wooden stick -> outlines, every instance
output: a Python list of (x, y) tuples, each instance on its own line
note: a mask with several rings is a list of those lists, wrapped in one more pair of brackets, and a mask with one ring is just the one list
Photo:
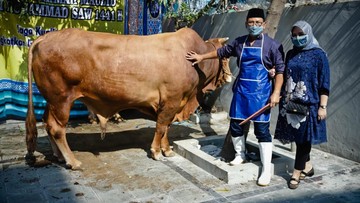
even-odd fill
[(253, 118), (257, 116), (262, 113), (269, 108), (270, 108), (270, 103), (269, 103), (263, 107), (253, 114), (241, 122), (240, 125), (242, 125), (248, 122)]

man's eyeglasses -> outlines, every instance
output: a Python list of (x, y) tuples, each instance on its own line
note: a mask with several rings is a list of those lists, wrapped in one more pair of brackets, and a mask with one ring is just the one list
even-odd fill
[(263, 25), (264, 22), (256, 21), (247, 21), (247, 23), (246, 21), (247, 25), (252, 26), (257, 25), (255, 26), (259, 26)]

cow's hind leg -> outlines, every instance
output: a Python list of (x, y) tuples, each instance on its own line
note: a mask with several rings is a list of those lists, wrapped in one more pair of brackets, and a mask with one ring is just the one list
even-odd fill
[(61, 105), (55, 105), (57, 106), (48, 105), (44, 115), (44, 120), (46, 127), (47, 132), (49, 136), (53, 146), (54, 153), (60, 160), (62, 157), (65, 159), (67, 167), (73, 169), (73, 170), (80, 169), (81, 162), (77, 160), (72, 152), (69, 147), (66, 138), (66, 124), (69, 118), (71, 104), (65, 104)]
[(55, 141), (53, 137), (49, 135), (49, 137), (51, 145), (53, 151), (53, 155), (56, 159), (57, 161), (61, 163), (65, 162), (65, 160), (61, 152), (57, 146)]
[[(64, 158), (62, 154), (56, 144), (52, 135), (51, 137), (49, 133), (48, 134), (49, 138), (53, 153), (53, 157), (57, 160), (55, 161), (61, 162), (65, 162)], [(47, 125), (45, 121), (47, 120), (49, 116), (48, 117), (49, 111), (49, 106), (47, 105), (45, 109), (44, 116), (44, 123)]]

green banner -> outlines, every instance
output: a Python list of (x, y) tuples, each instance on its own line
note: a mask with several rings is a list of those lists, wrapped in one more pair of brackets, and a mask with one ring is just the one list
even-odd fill
[[(36, 38), (46, 33), (67, 28), (80, 28), (86, 30), (124, 34), (125, 16), (125, 0), (21, 0), (0, 0), (0, 121), (12, 118), (24, 119), (26, 114), (27, 92), (28, 87), (27, 80), (27, 60), (28, 48)], [(35, 85), (34, 91), (35, 103), (34, 103), (37, 114), (37, 118), (41, 118), (45, 100), (41, 97)], [(87, 114), (86, 108), (81, 104), (76, 102), (71, 113), (72, 117), (83, 116)]]

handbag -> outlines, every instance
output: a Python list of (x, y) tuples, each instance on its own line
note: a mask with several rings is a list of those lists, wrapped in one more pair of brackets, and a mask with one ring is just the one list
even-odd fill
[(289, 101), (286, 105), (285, 110), (286, 108), (286, 112), (292, 114), (305, 115), (305, 116), (309, 115), (309, 106), (302, 104), (291, 101)]

